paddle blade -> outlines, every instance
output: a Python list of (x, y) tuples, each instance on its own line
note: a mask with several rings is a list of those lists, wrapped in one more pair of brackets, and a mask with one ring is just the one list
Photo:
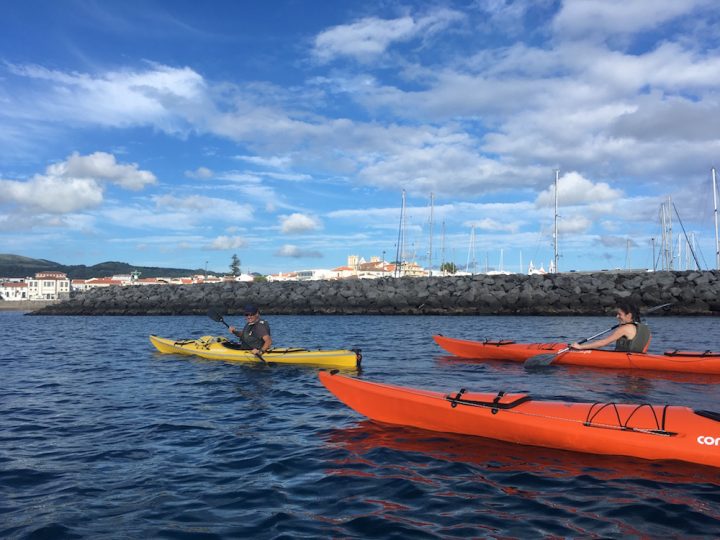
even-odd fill
[(527, 368), (544, 367), (549, 365), (558, 357), (558, 353), (548, 353), (534, 356), (527, 359), (524, 363), (524, 367)]
[(214, 309), (210, 309), (207, 313), (208, 317), (215, 321), (215, 322), (219, 322), (228, 326), (223, 317), (218, 311)]

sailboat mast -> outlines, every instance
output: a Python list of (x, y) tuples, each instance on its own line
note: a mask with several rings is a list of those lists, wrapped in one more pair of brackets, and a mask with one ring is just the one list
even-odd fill
[(444, 269), (446, 260), (445, 255), (445, 222), (443, 219), (441, 230), (442, 228), (441, 249), (441, 266), (440, 264), (441, 275), (445, 275), (441, 272), (445, 270)]
[(716, 248), (716, 269), (720, 271), (720, 242), (718, 230), (718, 202), (717, 200), (718, 194), (717, 188), (716, 171), (714, 167), (712, 169), (713, 195), (714, 207), (715, 238)]
[(433, 221), (434, 199), (434, 195), (431, 191), (430, 198), (430, 207), (429, 230), (429, 250), (428, 257), (429, 265), (428, 263), (429, 271), (429, 276), (432, 276), (432, 261), (433, 227)]
[(558, 192), (559, 170), (555, 169), (555, 182), (554, 189), (555, 193), (554, 204), (555, 209), (554, 216), (554, 231), (553, 235), (554, 239), (554, 269), (555, 273), (559, 273), (558, 260), (559, 259), (558, 252)]
[(466, 265), (466, 272), (470, 272), (471, 264), (472, 261), (472, 270), (471, 274), (475, 274), (476, 267), (475, 248), (475, 224), (471, 225), (470, 244), (468, 253), (468, 257)]
[(395, 277), (400, 277), (401, 273), (402, 259), (404, 256), (404, 236), (405, 214), (405, 191), (403, 188), (402, 193), (402, 198), (399, 229), (398, 232), (398, 239), (396, 248), (395, 269)]

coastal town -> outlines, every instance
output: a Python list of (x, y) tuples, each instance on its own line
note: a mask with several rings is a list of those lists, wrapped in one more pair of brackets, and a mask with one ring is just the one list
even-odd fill
[[(473, 275), (473, 272), (460, 270), (450, 263), (442, 266), (442, 270), (431, 270), (424, 268), (415, 262), (403, 262), (399, 264), (374, 256), (368, 261), (357, 255), (350, 255), (345, 265), (330, 269), (301, 270), (274, 274), (265, 276), (245, 273), (221, 276), (207, 274), (197, 274), (184, 277), (141, 277), (140, 272), (134, 271), (127, 274), (81, 279), (70, 279), (65, 273), (53, 271), (37, 272), (31, 277), (0, 277), (0, 301), (54, 301), (68, 299), (72, 293), (86, 291), (90, 289), (120, 286), (175, 285), (187, 285), (215, 283), (265, 281), (303, 281), (416, 277)], [(542, 266), (537, 268), (530, 262), (527, 274), (542, 274), (547, 273)], [(508, 274), (513, 273), (505, 270), (487, 270), (482, 274)], [(551, 273), (553, 269), (552, 262), (549, 268)]]

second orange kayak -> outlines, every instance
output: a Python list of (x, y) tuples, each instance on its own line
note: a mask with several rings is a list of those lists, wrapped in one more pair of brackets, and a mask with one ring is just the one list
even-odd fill
[(720, 467), (720, 413), (707, 411), (696, 411), (687, 407), (663, 405), (600, 403), (572, 403), (553, 401), (536, 401), (526, 394), (485, 394), (460, 391), (449, 394), (365, 381), (321, 370), (318, 376), (327, 389), (350, 408), (375, 421), (436, 431), (484, 437), (512, 443), (596, 454), (629, 456), (652, 460), (675, 460)]
[[(552, 363), (559, 365), (563, 364), (570, 365), (618, 369), (635, 369), (702, 374), (720, 374), (720, 352), (711, 352), (669, 351), (662, 355), (642, 353), (634, 353), (595, 349), (591, 350), (570, 351), (560, 354)], [(557, 352), (567, 347), (567, 343), (541, 343), (523, 344), (508, 340), (490, 341), (474, 341), (451, 338), (436, 334), (433, 338), (440, 347), (458, 357), (488, 360), (502, 360), (522, 362), (533, 356)]]

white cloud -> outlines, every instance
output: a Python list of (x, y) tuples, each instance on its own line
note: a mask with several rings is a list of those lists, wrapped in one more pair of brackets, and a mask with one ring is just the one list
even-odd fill
[(248, 244), (244, 238), (235, 236), (219, 236), (214, 239), (208, 247), (208, 249), (215, 250), (224, 250), (237, 249), (245, 247)]
[(256, 165), (266, 167), (284, 169), (291, 165), (292, 161), (292, 157), (288, 155), (282, 156), (268, 156), (268, 157), (244, 155), (239, 155), (234, 157), (242, 161)]
[(322, 254), (320, 252), (313, 250), (306, 250), (294, 245), (288, 244), (284, 244), (276, 253), (277, 256), (293, 258), (322, 258)]
[(323, 225), (317, 217), (298, 213), (294, 213), (290, 215), (281, 217), (281, 231), (285, 234), (295, 234), (309, 232), (321, 229)]
[(24, 95), (14, 98), (13, 111), (14, 116), (43, 121), (49, 118), (56, 122), (87, 123), (118, 127), (138, 125), (153, 125), (164, 131), (172, 133), (185, 133), (193, 123), (202, 124), (203, 113), (212, 109), (203, 77), (189, 68), (177, 68), (152, 64), (149, 69), (138, 71), (112, 71), (96, 76), (78, 72), (67, 73), (35, 65), (7, 66), (11, 73), (29, 80), (32, 84), (25, 89)]
[(22, 207), (57, 214), (64, 214), (96, 207), (103, 203), (103, 182), (115, 183), (126, 189), (139, 190), (149, 184), (157, 182), (155, 176), (149, 171), (139, 170), (137, 164), (118, 164), (113, 155), (102, 152), (98, 152), (84, 156), (74, 153), (65, 161), (47, 166), (45, 174), (38, 174), (26, 181), (0, 180), (0, 203), (13, 203)]
[(0, 202), (12, 202), (27, 208), (55, 214), (62, 214), (99, 206), (103, 200), (103, 191), (99, 183), (92, 179), (76, 178), (66, 178), (54, 176), (37, 175), (28, 181), (0, 180)]
[(591, 228), (593, 223), (587, 216), (581, 215), (571, 215), (569, 216), (564, 216), (558, 220), (558, 228), (559, 234), (578, 234), (586, 232)]
[(515, 221), (506, 223), (489, 218), (486, 218), (472, 223), (478, 228), (482, 230), (494, 232), (504, 232), (515, 233), (521, 228), (521, 223)]
[(710, 5), (707, 0), (565, 0), (553, 23), (555, 33), (565, 38), (586, 38), (590, 36), (606, 36), (616, 34), (628, 34), (648, 30), (689, 12), (697, 6)]
[(631, 239), (626, 237), (610, 236), (602, 236), (598, 239), (600, 244), (606, 247), (620, 247), (624, 248), (629, 247), (637, 247), (638, 245), (635, 241)]
[[(594, 183), (584, 177), (576, 172), (571, 172), (563, 175), (558, 179), (558, 204), (563, 206), (582, 205), (587, 205), (597, 203), (616, 201), (623, 197), (623, 192), (612, 188), (605, 182)], [(549, 188), (541, 192), (536, 199), (536, 205), (543, 207), (554, 205), (555, 195), (555, 187), (552, 183)]]
[(314, 55), (322, 61), (327, 61), (339, 56), (349, 56), (362, 61), (366, 61), (383, 53), (394, 43), (408, 41), (421, 35), (425, 37), (443, 30), (455, 22), (462, 20), (464, 16), (459, 12), (447, 9), (439, 9), (426, 16), (415, 19), (410, 16), (406, 16), (394, 19), (381, 19), (374, 17), (365, 18), (351, 24), (336, 26), (317, 35), (314, 44)]
[(496, 189), (510, 185), (518, 186), (531, 185), (539, 172), (478, 155), (477, 150), (472, 148), (470, 141), (452, 140), (452, 136), (447, 136), (447, 140), (429, 138), (424, 146), (417, 141), (408, 141), (404, 147), (396, 143), (393, 151), (377, 160), (362, 167), (358, 174), (366, 183), (396, 189), (400, 186), (415, 194), (432, 192), (447, 194), (453, 192), (469, 196), (485, 192), (488, 188)]
[(154, 201), (158, 209), (171, 209), (177, 212), (185, 213), (187, 222), (195, 222), (201, 220), (212, 220), (226, 222), (240, 221), (244, 222), (253, 220), (253, 206), (249, 204), (241, 204), (226, 199), (194, 195), (182, 198), (172, 195), (154, 196)]
[(208, 179), (212, 178), (214, 174), (212, 170), (206, 167), (201, 166), (194, 170), (185, 171), (185, 176), (189, 178), (198, 179)]
[(198, 215), (170, 208), (161, 211), (155, 208), (122, 205), (102, 209), (99, 213), (109, 224), (114, 224), (126, 228), (156, 230), (171, 230), (186, 231), (191, 230), (197, 225)]
[(59, 176), (92, 179), (108, 181), (119, 185), (124, 188), (132, 190), (142, 190), (146, 185), (156, 183), (157, 179), (151, 172), (138, 169), (138, 164), (118, 164), (114, 155), (103, 152), (96, 152), (86, 156), (81, 156), (77, 153), (73, 153), (65, 162), (48, 167), (48, 173)]

